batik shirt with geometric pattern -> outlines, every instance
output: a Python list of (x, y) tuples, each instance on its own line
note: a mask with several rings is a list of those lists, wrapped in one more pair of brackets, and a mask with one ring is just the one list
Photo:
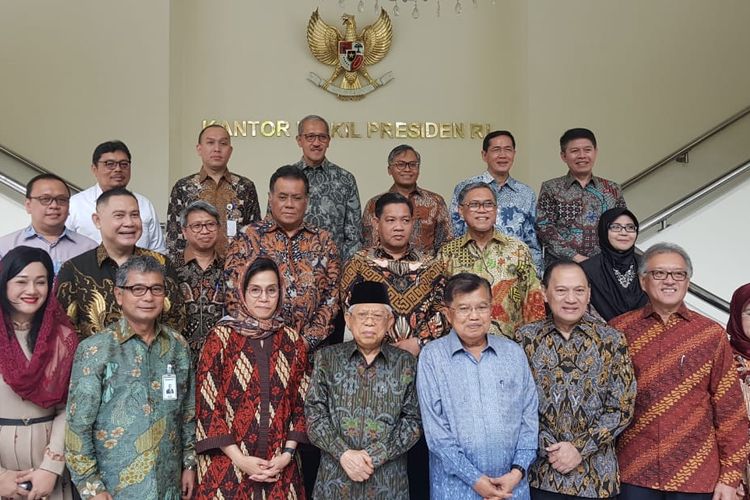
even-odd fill
[(171, 256), (175, 256), (186, 248), (186, 242), (180, 222), (180, 213), (191, 203), (198, 200), (206, 201), (215, 207), (219, 214), (220, 224), (216, 246), (217, 252), (223, 256), (228, 245), (227, 228), (227, 220), (233, 220), (236, 225), (236, 232), (249, 223), (260, 219), (260, 210), (257, 193), (254, 183), (248, 178), (225, 171), (217, 184), (203, 167), (200, 172), (183, 178), (177, 181), (171, 191), (168, 208), (166, 228), (166, 238), (168, 251)]
[[(157, 324), (155, 339), (148, 345), (131, 329), (124, 318), (105, 330), (82, 341), (77, 349), (71, 376), (71, 385), (67, 403), (66, 460), (73, 481), (83, 500), (87, 500), (104, 491), (109, 492), (113, 497), (144, 500), (179, 500), (181, 496), (180, 476), (184, 469), (195, 465), (195, 389), (189, 349), (184, 338), (168, 327)], [(176, 377), (176, 399), (164, 399), (162, 383), (169, 366)]]
[(536, 231), (540, 243), (545, 249), (545, 259), (547, 263), (562, 258), (572, 258), (576, 253), (589, 257), (600, 253), (597, 230), (599, 219), (602, 213), (612, 208), (626, 206), (620, 186), (614, 182), (594, 175), (584, 188), (568, 171), (566, 175), (543, 182), (540, 192), (537, 209)]
[[(551, 318), (525, 325), (518, 330), (516, 340), (525, 351), (537, 386), (539, 401), (539, 456), (529, 470), (530, 487), (565, 495), (592, 498), (608, 498), (619, 494), (619, 474), (615, 448), (615, 438), (631, 423), (636, 395), (636, 382), (624, 335), (592, 315), (586, 314), (573, 328), (567, 340), (559, 332)], [(563, 474), (555, 470), (548, 460), (545, 448), (557, 442), (571, 442), (580, 454), (583, 461), (569, 473)]]
[(342, 276), (340, 288), (342, 307), (346, 310), (348, 297), (352, 286), (363, 281), (377, 281), (386, 285), (389, 298), (395, 317), (394, 327), (387, 332), (386, 341), (394, 342), (413, 337), (429, 340), (441, 337), (447, 330), (447, 324), (441, 313), (445, 283), (444, 266), (442, 261), (431, 257), (427, 257), (415, 250), (408, 250), (401, 259), (396, 260), (381, 247), (376, 247), (358, 251), (347, 263)]
[(484, 249), (480, 249), (469, 233), (444, 245), (438, 256), (445, 264), (447, 277), (463, 272), (473, 273), (486, 278), (492, 287), (491, 324), (489, 333), (502, 334), (513, 340), (515, 330), (522, 325), (544, 318), (545, 310), (541, 287), (528, 247), (521, 241), (495, 230), (492, 237)]
[[(108, 254), (102, 243), (97, 248), (87, 251), (63, 264), (58, 274), (57, 297), (62, 307), (67, 313), (81, 340), (103, 330), (111, 324), (121, 318), (121, 310), (114, 297), (116, 271), (120, 267)], [(164, 301), (164, 309), (158, 321), (182, 333), (185, 323), (185, 312), (182, 297), (177, 284), (178, 280), (170, 260), (162, 254), (135, 246), (132, 256), (151, 256), (164, 266), (166, 271), (165, 278), (166, 295)]]
[(694, 493), (712, 493), (717, 481), (735, 488), (740, 482), (748, 456), (748, 419), (731, 347), (723, 328), (712, 320), (687, 308), (684, 304), (664, 322), (650, 304), (612, 319), (609, 323), (626, 335), (638, 385), (633, 422), (618, 439), (617, 454), (622, 473), (622, 482), (657, 490)]
[(339, 254), (344, 262), (349, 258), (360, 248), (362, 241), (361, 205), (355, 177), (349, 172), (326, 159), (318, 166), (314, 167), (306, 165), (303, 159), (293, 165), (299, 168), (308, 177), (310, 188), (307, 210), (304, 218), (306, 222), (330, 232), (338, 250)]
[[(353, 340), (322, 349), (316, 353), (313, 373), (305, 404), (308, 435), (312, 443), (321, 449), (321, 460), (313, 497), (317, 499), (358, 499), (409, 500), (409, 489), (406, 468), (406, 453), (418, 440), (421, 434), (421, 421), (415, 384), (416, 370), (416, 358), (407, 352), (385, 343), (369, 366)], [(349, 449), (367, 451), (373, 462), (375, 471), (366, 482), (354, 482), (348, 477), (339, 462), (341, 455)]]
[[(412, 204), (414, 211), (413, 217), (414, 225), (410, 238), (410, 244), (418, 251), (428, 256), (435, 256), (437, 252), (443, 245), (452, 239), (452, 230), (450, 220), (444, 199), (438, 194), (416, 186), (408, 197)], [(375, 215), (375, 203), (385, 192), (369, 200), (365, 206), (362, 219), (363, 229), (364, 247), (376, 246), (379, 242), (378, 229), (374, 227), (372, 219)], [(398, 193), (395, 183), (387, 192)]]

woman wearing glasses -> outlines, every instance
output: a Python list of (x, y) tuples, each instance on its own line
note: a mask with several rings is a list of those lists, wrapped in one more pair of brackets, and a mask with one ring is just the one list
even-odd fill
[(306, 438), (303, 398), (307, 388), (307, 350), (304, 340), (296, 331), (284, 325), (280, 310), (283, 291), (277, 266), (272, 260), (261, 257), (249, 264), (239, 275), (244, 277), (242, 285), (228, 292), (227, 309), (231, 316), (224, 317), (210, 332), (199, 359), (196, 383), (196, 407), (198, 423), (196, 450), (199, 454), (199, 483), (196, 499), (232, 498), (237, 499), (305, 499), (305, 491), (295, 456), (297, 444)]
[(72, 363), (77, 345), (77, 335), (51, 291), (54, 277), (53, 264), (48, 254), (42, 249), (20, 246), (9, 251), (0, 262), (0, 385), (0, 497), (59, 500), (72, 498), (70, 481), (65, 470), (64, 453), (65, 407)]
[[(742, 286), (735, 291), (732, 297), (730, 305), (730, 317), (726, 328), (734, 354), (741, 386), (748, 414), (750, 416), (750, 283)], [(737, 492), (737, 498), (750, 499), (750, 492), (748, 488), (748, 478), (750, 471), (750, 461), (745, 467), (745, 472)]]
[(600, 218), (598, 226), (598, 235), (601, 253), (586, 260), (582, 264), (591, 285), (591, 305), (600, 316), (606, 321), (626, 312), (642, 307), (649, 301), (641, 287), (638, 274), (638, 259), (635, 253), (635, 245), (639, 229), (638, 220), (632, 212), (625, 208), (614, 208), (604, 212)]

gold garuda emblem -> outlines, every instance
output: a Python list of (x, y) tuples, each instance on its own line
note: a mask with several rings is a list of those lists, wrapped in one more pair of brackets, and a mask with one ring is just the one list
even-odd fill
[[(324, 22), (320, 17), (316, 8), (309, 21), (307, 31), (307, 39), (310, 50), (316, 59), (323, 64), (335, 67), (331, 76), (326, 80), (311, 72), (308, 77), (309, 81), (343, 100), (358, 100), (378, 88), (390, 82), (394, 78), (390, 71), (377, 79), (372, 79), (367, 70), (367, 66), (373, 65), (381, 61), (389, 51), (392, 39), (392, 29), (391, 20), (383, 8), (377, 20), (358, 34), (354, 15), (344, 14), (342, 20), (346, 31), (343, 35), (334, 27)], [(335, 84), (340, 78), (340, 84)]]

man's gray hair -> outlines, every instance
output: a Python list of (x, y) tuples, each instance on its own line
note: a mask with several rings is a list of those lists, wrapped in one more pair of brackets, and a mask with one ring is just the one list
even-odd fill
[[(380, 305), (384, 306), (389, 313), (393, 315), (393, 309), (390, 305), (381, 303)], [(353, 304), (355, 305), (350, 305), (347, 310), (348, 313), (353, 314), (355, 307), (361, 304)]]
[(120, 266), (117, 270), (115, 278), (115, 285), (118, 287), (122, 287), (127, 285), (128, 276), (130, 272), (149, 273), (158, 273), (165, 277), (165, 267), (156, 260), (153, 256), (147, 255), (142, 255), (140, 256), (133, 256)]
[(638, 271), (640, 276), (645, 276), (648, 271), (648, 262), (652, 256), (663, 254), (678, 254), (683, 258), (686, 264), (688, 275), (688, 277), (692, 277), (693, 271), (692, 261), (685, 249), (675, 243), (665, 242), (661, 242), (653, 245), (647, 249), (641, 258)]
[(329, 125), (326, 119), (318, 115), (311, 114), (304, 117), (299, 121), (298, 126), (298, 136), (302, 135), (304, 124), (308, 121), (320, 121), (324, 123), (326, 129), (326, 133), (330, 135)]
[(406, 152), (411, 151), (415, 154), (417, 158), (417, 162), (421, 162), (421, 156), (418, 151), (416, 151), (412, 146), (405, 144), (401, 144), (403, 145), (399, 145), (392, 149), (388, 156), (387, 162), (389, 166), (393, 162), (396, 157)]
[(211, 204), (202, 200), (196, 200), (187, 205), (180, 213), (180, 221), (181, 227), (186, 227), (188, 217), (192, 212), (202, 211), (207, 213), (215, 219), (217, 223), (220, 223), (220, 216), (218, 210)]
[(468, 193), (476, 189), (483, 188), (489, 189), (497, 203), (497, 196), (495, 192), (490, 185), (484, 182), (478, 181), (480, 182), (473, 182), (468, 184), (462, 188), (458, 196), (458, 204), (461, 205)]

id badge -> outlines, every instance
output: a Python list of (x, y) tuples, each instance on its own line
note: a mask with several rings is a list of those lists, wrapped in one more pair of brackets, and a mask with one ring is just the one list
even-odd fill
[(237, 222), (233, 220), (227, 220), (227, 236), (232, 238), (236, 235), (237, 231)]
[(170, 400), (177, 400), (177, 381), (176, 376), (173, 372), (171, 363), (167, 367), (167, 373), (162, 376), (162, 392), (163, 400), (167, 401)]

